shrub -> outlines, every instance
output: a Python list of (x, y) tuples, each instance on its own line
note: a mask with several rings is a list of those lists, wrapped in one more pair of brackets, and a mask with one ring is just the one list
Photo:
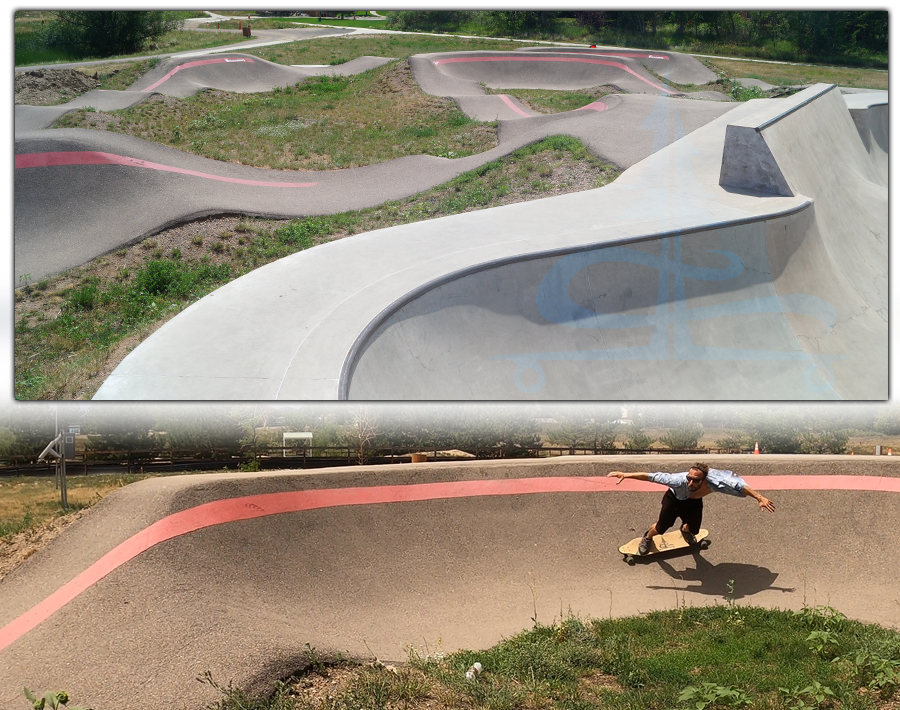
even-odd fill
[(72, 308), (77, 311), (84, 311), (93, 309), (97, 301), (99, 291), (97, 283), (92, 281), (84, 284), (70, 293), (68, 301)]
[(311, 217), (303, 220), (293, 220), (288, 224), (275, 230), (274, 235), (279, 242), (286, 245), (298, 247), (304, 249), (313, 246), (314, 237), (324, 236), (331, 232), (331, 225), (324, 219)]
[(56, 18), (45, 31), (46, 45), (74, 52), (85, 52), (89, 55), (101, 57), (138, 52), (148, 42), (182, 26), (183, 22), (170, 13), (161, 11), (129, 11), (123, 10), (103, 11), (94, 10), (90, 11), (57, 11)]

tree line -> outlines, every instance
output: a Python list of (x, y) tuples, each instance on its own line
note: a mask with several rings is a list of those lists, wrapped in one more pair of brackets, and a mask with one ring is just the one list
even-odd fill
[[(629, 407), (625, 412), (617, 405), (584, 405), (569, 413), (544, 416), (522, 407), (458, 408), (454, 411), (424, 405), (383, 408), (353, 405), (339, 413), (257, 405), (233, 407), (223, 412), (213, 412), (200, 406), (185, 406), (161, 415), (154, 408), (134, 407), (126, 414), (88, 409), (80, 422), (60, 417), (60, 428), (77, 423), (89, 451), (119, 451), (174, 450), (204, 453), (226, 450), (245, 454), (282, 445), (282, 432), (312, 431), (312, 446), (352, 448), (364, 459), (367, 451), (381, 449), (407, 452), (457, 449), (473, 453), (502, 447), (507, 455), (525, 454), (543, 445), (579, 449), (630, 450), (698, 448), (706, 430), (716, 429), (715, 448), (734, 451), (751, 450), (757, 441), (766, 453), (846, 453), (850, 435), (864, 433), (889, 436), (900, 435), (900, 409), (887, 407), (872, 411), (824, 415), (808, 411), (782, 413), (755, 409), (735, 413), (698, 409), (660, 412), (651, 407)], [(42, 414), (0, 414), (0, 461), (14, 457), (36, 457), (54, 436), (55, 418), (45, 410)]]
[(564, 25), (573, 23), (584, 30), (597, 44), (626, 44), (648, 48), (669, 49), (675, 43), (755, 48), (774, 58), (817, 60), (843, 58), (850, 61), (871, 55), (882, 56), (886, 66), (888, 47), (888, 12), (879, 10), (797, 10), (785, 11), (763, 10), (697, 10), (693, 11), (633, 10), (531, 11), (514, 10), (493, 11), (414, 10), (390, 13), (399, 29), (457, 31), (464, 27), (481, 27), (485, 33), (520, 38), (535, 38), (555, 33), (564, 33)]

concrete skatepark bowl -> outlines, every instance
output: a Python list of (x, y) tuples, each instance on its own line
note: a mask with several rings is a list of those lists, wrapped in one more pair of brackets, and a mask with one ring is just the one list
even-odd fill
[[(417, 155), (366, 168), (326, 173), (271, 171), (219, 163), (125, 136), (78, 129), (41, 131), (34, 106), (16, 132), (16, 274), (48, 261), (48, 238), (69, 245), (68, 260), (90, 258), (77, 234), (89, 234), (98, 254), (190, 217), (226, 212), (283, 217), (331, 213), (373, 205), (426, 189), (547, 135), (577, 135), (594, 152), (627, 169), (615, 183), (598, 189), (379, 230), (324, 245), (278, 260), (222, 287), (170, 320), (125, 358), (96, 393), (96, 399), (700, 400), (886, 399), (888, 393), (887, 258), (887, 93), (845, 94), (832, 85), (816, 85), (788, 98), (733, 103), (687, 98), (660, 82), (657, 75), (704, 83), (708, 71), (690, 56), (599, 48), (587, 51), (468, 52), (410, 57), (414, 77), (426, 93), (451, 97), (473, 118), (499, 121), (499, 147), (458, 161)], [(203, 86), (261, 91), (296, 80), (300, 70), (228, 54), (214, 61), (170, 60), (121, 95), (157, 91), (185, 95)], [(609, 85), (631, 93), (606, 96), (581, 110), (539, 117), (506, 95), (487, 95), (482, 86), (568, 88)], [(382, 61), (364, 57), (359, 69)]]
[(722, 603), (729, 591), (736, 603), (791, 610), (826, 604), (854, 619), (900, 629), (900, 608), (893, 537), (871, 533), (871, 520), (891, 530), (900, 525), (900, 476), (889, 457), (738, 455), (707, 458), (711, 466), (733, 470), (777, 505), (775, 514), (761, 513), (754, 501), (719, 494), (708, 499), (703, 520), (715, 543), (700, 555), (652, 559), (629, 568), (617, 549), (657, 515), (662, 486), (605, 477), (610, 469), (685, 471), (694, 460), (672, 455), (653, 455), (412, 464), (267, 474), (224, 473), (147, 479), (111, 493), (50, 544), (0, 580), (0, 707), (25, 707), (21, 688), (67, 690), (76, 702), (101, 710), (200, 709), (219, 698), (217, 691), (195, 680), (208, 670), (218, 682), (262, 691), (304, 665), (306, 646), (351, 657), (402, 663), (409, 648), (484, 649), (531, 626), (534, 615), (546, 625), (568, 612), (585, 617), (626, 616), (661, 609)]

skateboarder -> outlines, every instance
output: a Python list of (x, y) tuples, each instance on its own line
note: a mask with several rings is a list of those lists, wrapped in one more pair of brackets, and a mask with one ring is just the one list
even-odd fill
[(688, 544), (695, 544), (701, 526), (703, 506), (702, 498), (713, 491), (741, 497), (748, 496), (754, 498), (761, 508), (774, 513), (775, 507), (772, 502), (749, 487), (744, 480), (730, 471), (711, 469), (704, 463), (695, 463), (688, 472), (678, 473), (652, 472), (609, 472), (608, 477), (629, 478), (655, 482), (669, 487), (663, 498), (658, 521), (645, 532), (639, 545), (638, 554), (645, 555), (649, 550), (653, 536), (665, 533), (680, 516), (683, 524), (681, 530)]

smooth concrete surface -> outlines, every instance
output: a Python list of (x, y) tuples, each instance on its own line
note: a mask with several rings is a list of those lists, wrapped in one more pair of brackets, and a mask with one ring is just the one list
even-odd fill
[[(487, 153), (456, 161), (419, 155), (361, 169), (313, 173), (263, 170), (212, 161), (106, 131), (30, 129), (16, 135), (16, 273), (32, 273), (103, 253), (191, 217), (231, 212), (285, 217), (356, 209), (424, 189), (549, 134), (585, 135), (589, 148), (629, 170), (605, 188), (370, 232), (290, 256), (224, 286), (173, 318), (125, 358), (95, 395), (97, 399), (870, 399), (887, 397), (887, 283), (886, 94), (859, 99), (819, 84), (789, 98), (734, 104), (672, 96), (636, 57), (522, 51), (419, 55), (409, 61), (423, 90), (453, 99), (481, 117), (498, 106), (500, 145)], [(171, 59), (133, 88), (187, 94), (209, 85), (260, 91), (295, 79), (294, 69), (227, 53), (205, 61)], [(648, 94), (610, 95), (582, 110), (537, 117), (504, 95), (486, 96), (478, 78), (488, 85), (583, 86), (607, 80), (611, 71)], [(763, 161), (763, 177), (782, 176), (777, 190), (740, 165)]]
[(709, 69), (693, 56), (676, 52), (626, 49), (599, 45), (599, 47), (579, 48), (524, 47), (517, 50), (523, 52), (564, 52), (568, 54), (635, 60), (653, 73), (675, 84), (698, 86), (715, 82), (717, 78), (716, 74)]
[[(633, 245), (601, 248), (480, 268), (424, 289), (383, 314), (358, 343), (345, 379), (349, 399), (429, 398), (670, 399), (873, 399), (887, 398), (887, 192), (875, 160), (866, 152), (840, 92), (818, 85), (782, 102), (756, 101), (713, 122), (666, 150), (694, 149), (690, 168), (672, 155), (655, 154), (597, 193), (632, 220), (640, 213), (645, 240)], [(756, 157), (764, 150), (789, 196), (808, 200), (796, 208), (760, 182), (755, 172), (728, 170), (729, 155), (736, 152), (735, 125), (756, 139)], [(708, 200), (738, 208), (750, 194), (771, 213), (744, 221), (733, 212), (734, 227)], [(643, 196), (638, 210), (625, 187), (668, 178), (668, 195)], [(708, 170), (723, 153), (722, 182), (727, 173), (729, 185), (712, 185)], [(647, 229), (654, 209), (670, 217), (669, 229)], [(675, 220), (681, 210), (697, 221), (687, 229)], [(542, 349), (516, 352), (522, 342)], [(478, 333), (478, 338), (461, 338), (459, 333)]]
[[(66, 105), (47, 107), (15, 106), (16, 165), (31, 158), (37, 164), (19, 167), (15, 174), (15, 275), (38, 280), (147, 237), (171, 225), (212, 214), (241, 214), (277, 218), (329, 214), (370, 207), (428, 189), (549, 135), (564, 134), (581, 138), (592, 152), (623, 168), (633, 165), (671, 140), (649, 96), (609, 96), (603, 110), (583, 110), (525, 119), (497, 97), (484, 97), (507, 109), (512, 120), (500, 122), (500, 145), (484, 153), (454, 160), (422, 154), (361, 168), (331, 171), (279, 171), (253, 168), (204, 158), (147, 141), (106, 131), (79, 129), (44, 130), (66, 111), (90, 105), (103, 111), (135, 104), (153, 92), (182, 97), (210, 86), (250, 92), (295, 83), (305, 76), (363, 71), (387, 60), (367, 57), (334, 67), (285, 67), (247, 55), (222, 53), (204, 59), (177, 57), (164, 61), (127, 91), (93, 91)], [(680, 130), (691, 131), (730, 110), (734, 105), (684, 100), (679, 107)], [(73, 153), (65, 163), (52, 155), (42, 162), (38, 158), (43, 153)], [(469, 106), (461, 106), (479, 120), (495, 120)], [(116, 156), (105, 163), (86, 157), (98, 153)]]
[(695, 458), (658, 456), (563, 457), (540, 460), (418, 464), (256, 474), (226, 473), (148, 479), (111, 493), (50, 544), (0, 581), (0, 707), (17, 708), (25, 704), (22, 688), (67, 690), (75, 703), (101, 710), (200, 709), (221, 698), (215, 690), (195, 680), (207, 671), (220, 683), (268, 693), (276, 680), (309, 666), (307, 651), (403, 663), (409, 649), (432, 652), (487, 648), (534, 625), (533, 618), (546, 625), (569, 613), (585, 617), (619, 617), (666, 609), (733, 603), (791, 610), (827, 604), (851, 618), (900, 630), (900, 608), (892, 537), (868, 534), (873, 519), (889, 530), (900, 525), (898, 470), (893, 458), (868, 456), (710, 456), (709, 465), (734, 471), (775, 503), (776, 513), (761, 512), (754, 500), (713, 494), (704, 501), (704, 526), (710, 530), (712, 546), (702, 553), (653, 558), (628, 567), (616, 549), (654, 521), (664, 488), (655, 484), (606, 478), (611, 469), (685, 471)]
[[(125, 359), (97, 393), (97, 398), (396, 399), (876, 399), (887, 397), (886, 241), (887, 195), (839, 92), (821, 84), (787, 99), (750, 101), (647, 157), (606, 188), (381, 230), (293, 255), (225, 286), (169, 322)], [(761, 136), (792, 187), (790, 198), (717, 183), (730, 125), (765, 126)], [(342, 263), (342, 280), (331, 279), (328, 264)], [(255, 346), (267, 332), (280, 334), (263, 349)], [(660, 111), (678, 110), (672, 99), (659, 98)], [(841, 168), (845, 182), (825, 178)], [(219, 347), (225, 339), (250, 346)]]

